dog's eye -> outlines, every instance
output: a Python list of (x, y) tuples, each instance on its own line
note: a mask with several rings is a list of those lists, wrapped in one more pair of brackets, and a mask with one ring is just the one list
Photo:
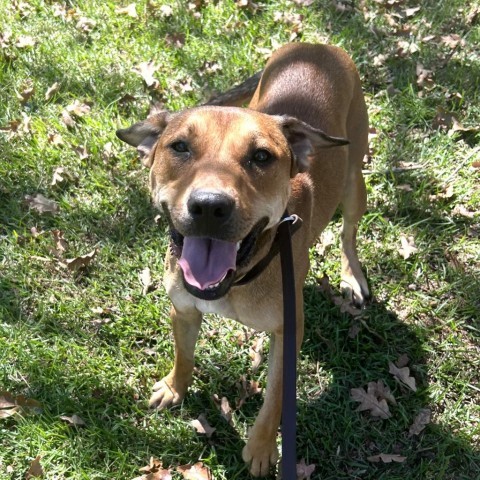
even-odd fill
[(258, 149), (253, 153), (253, 157), (252, 158), (255, 163), (259, 165), (265, 165), (270, 162), (273, 158), (273, 155), (268, 151), (264, 149)]
[(182, 141), (177, 141), (173, 143), (170, 146), (175, 152), (180, 153), (187, 153), (189, 152), (189, 148), (186, 142)]

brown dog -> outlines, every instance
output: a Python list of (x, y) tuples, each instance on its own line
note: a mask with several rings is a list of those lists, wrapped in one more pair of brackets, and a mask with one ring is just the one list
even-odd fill
[[(162, 408), (181, 403), (191, 382), (194, 365), (194, 349), (204, 313), (215, 313), (235, 319), (252, 328), (272, 332), (266, 396), (242, 454), (254, 476), (265, 476), (277, 459), (276, 438), (281, 412), (283, 329), (280, 263), (277, 255), (259, 276), (245, 285), (234, 285), (269, 252), (280, 219), (287, 208), (303, 219), (303, 224), (293, 238), (297, 310), (297, 349), (300, 348), (304, 327), (302, 287), (309, 267), (309, 249), (340, 206), (343, 212), (342, 247), (342, 287), (357, 305), (362, 305), (368, 295), (368, 287), (356, 253), (356, 227), (366, 207), (366, 192), (361, 170), (363, 157), (367, 150), (368, 118), (358, 74), (352, 60), (338, 47), (297, 43), (284, 46), (272, 56), (259, 80), (248, 81), (246, 92), (240, 87), (224, 98), (223, 103), (238, 104), (250, 96), (249, 109), (221, 106), (202, 106), (178, 113), (156, 112), (144, 121), (117, 132), (119, 138), (136, 147), (144, 157), (144, 164), (150, 167), (150, 186), (154, 204), (165, 213), (172, 231), (171, 247), (166, 258), (165, 286), (173, 305), (171, 311), (175, 344), (175, 360), (173, 370), (155, 386), (149, 405)], [(252, 98), (251, 85), (258, 84)]]

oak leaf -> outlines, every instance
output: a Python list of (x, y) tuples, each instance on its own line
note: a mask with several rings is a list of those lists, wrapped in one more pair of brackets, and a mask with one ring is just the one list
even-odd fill
[(125, 7), (118, 7), (115, 9), (115, 13), (122, 15), (127, 15), (133, 18), (138, 18), (138, 14), (136, 10), (136, 5), (137, 4), (133, 3)]
[(90, 265), (97, 253), (97, 249), (95, 249), (90, 252), (82, 256), (77, 257), (70, 259), (66, 259), (61, 265), (66, 267), (71, 271), (77, 271), (86, 267)]
[(193, 420), (189, 423), (196, 429), (197, 433), (206, 435), (207, 438), (210, 438), (216, 430), (216, 428), (210, 426), (204, 414), (200, 414), (198, 418), (195, 420)]
[(384, 454), (382, 453), (380, 454), (368, 457), (367, 458), (368, 461), (377, 463), (379, 462), (386, 463), (390, 463), (394, 462), (399, 463), (403, 463), (406, 459), (406, 457), (396, 454)]
[(219, 398), (217, 394), (213, 394), (212, 398), (214, 402), (220, 410), (221, 416), (226, 420), (228, 424), (231, 424), (232, 420), (233, 413), (227, 398), (225, 397)]
[(82, 427), (86, 426), (86, 424), (84, 420), (79, 416), (75, 414), (71, 415), (73, 416), (60, 416), (60, 419), (66, 422), (68, 425), (78, 427)]
[(385, 386), (381, 380), (377, 382), (370, 382), (369, 381), (366, 392), (364, 388), (352, 388), (350, 392), (352, 399), (360, 403), (356, 410), (357, 411), (370, 411), (371, 416), (386, 419), (390, 418), (391, 416), (387, 401), (395, 405), (396, 402), (388, 387)]
[(408, 436), (411, 437), (415, 435), (419, 435), (431, 421), (431, 410), (427, 408), (423, 408), (425, 409), (421, 409), (415, 418), (413, 424), (410, 426)]
[(186, 465), (182, 465), (177, 467), (177, 471), (182, 474), (183, 478), (187, 480), (213, 480), (209, 469), (204, 466), (202, 462), (198, 462), (193, 465), (190, 464)]
[(300, 462), (296, 465), (297, 480), (310, 480), (311, 476), (313, 473), (316, 467), (314, 464), (306, 465), (305, 459), (302, 458)]
[(24, 197), (26, 202), (30, 209), (36, 210), (40, 213), (58, 213), (59, 209), (58, 203), (50, 199), (39, 193), (32, 195), (27, 195)]
[(37, 456), (30, 464), (29, 468), (26, 474), (26, 480), (28, 480), (32, 478), (42, 477), (44, 474), (43, 469), (40, 463), (41, 456)]
[(411, 236), (408, 237), (402, 234), (400, 237), (401, 247), (398, 248), (398, 251), (400, 254), (404, 259), (408, 259), (411, 255), (419, 251), (415, 244), (414, 238), (415, 237)]
[(395, 379), (399, 381), (415, 392), (417, 390), (415, 378), (410, 375), (410, 371), (409, 367), (398, 368), (393, 362), (389, 362), (389, 372), (393, 375)]

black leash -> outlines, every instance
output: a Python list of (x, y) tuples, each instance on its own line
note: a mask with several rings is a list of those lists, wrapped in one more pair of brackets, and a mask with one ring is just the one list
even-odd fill
[(282, 275), (284, 324), (283, 339), (283, 384), (282, 407), (282, 460), (281, 464), (282, 474), (282, 480), (297, 480), (296, 465), (296, 359), (296, 304), (294, 272), (291, 238), (291, 221), (294, 225), (300, 218), (293, 216), (284, 218), (277, 229), (280, 254)]

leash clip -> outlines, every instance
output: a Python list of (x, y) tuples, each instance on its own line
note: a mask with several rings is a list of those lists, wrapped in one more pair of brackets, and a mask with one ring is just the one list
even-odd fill
[(299, 221), (302, 221), (300, 217), (299, 216), (295, 214), (291, 214), (291, 215), (285, 217), (280, 220), (279, 225), (282, 223), (287, 222), (292, 222), (292, 225), (296, 224), (298, 220)]

